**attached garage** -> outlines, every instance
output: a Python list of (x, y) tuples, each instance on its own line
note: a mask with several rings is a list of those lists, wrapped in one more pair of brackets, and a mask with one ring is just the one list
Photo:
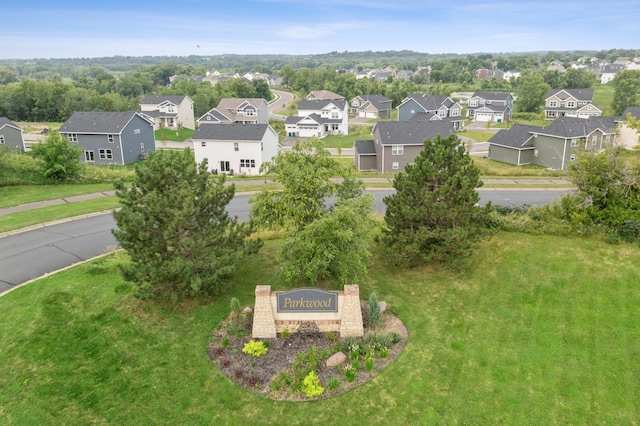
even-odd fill
[(484, 112), (476, 111), (475, 116), (475, 121), (483, 122), (492, 121), (493, 117), (493, 113), (491, 112)]

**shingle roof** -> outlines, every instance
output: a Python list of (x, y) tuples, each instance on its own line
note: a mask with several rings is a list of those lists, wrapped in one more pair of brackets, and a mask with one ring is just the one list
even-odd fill
[(400, 144), (405, 145), (422, 145), (427, 138), (432, 139), (438, 135), (445, 138), (456, 131), (450, 122), (442, 121), (418, 121), (414, 122), (408, 121), (404, 122), (394, 121), (381, 121), (376, 123), (376, 128), (381, 138), (380, 142), (384, 145)]
[(510, 93), (504, 92), (485, 92), (479, 91), (474, 93), (472, 97), (479, 97), (486, 100), (507, 100), (511, 95)]
[(343, 100), (346, 98), (343, 96), (327, 90), (318, 90), (316, 91), (311, 91), (308, 96), (308, 98), (310, 98), (320, 100)]
[(533, 147), (532, 142), (533, 135), (531, 132), (535, 130), (541, 130), (541, 127), (520, 124), (516, 123), (510, 129), (502, 129), (489, 139), (488, 143), (492, 144), (516, 148), (526, 148)]
[(4, 127), (6, 125), (12, 126), (18, 128), (19, 130), (19, 127), (14, 123), (12, 121), (5, 117), (0, 117), (0, 128)]
[(140, 104), (150, 104), (157, 105), (165, 101), (169, 101), (177, 105), (178, 105), (188, 96), (182, 95), (152, 95), (144, 97)]
[[(592, 89), (549, 89), (547, 93), (547, 98), (554, 96), (556, 96), (562, 99), (567, 99), (569, 96), (577, 100), (582, 101), (593, 101), (593, 93), (594, 93)], [(561, 92), (566, 92), (566, 96), (564, 93)]]
[(631, 114), (631, 116), (637, 119), (640, 119), (640, 107), (627, 107), (619, 119), (623, 121), (626, 120), (627, 114)]
[(119, 134), (122, 130), (133, 117), (138, 114), (134, 111), (126, 112), (75, 112), (59, 129), (59, 133), (79, 133), (102, 134)]
[(299, 110), (320, 110), (330, 104), (335, 105), (339, 109), (343, 110), (346, 104), (346, 100), (342, 99), (334, 100), (301, 100), (298, 107)]
[(358, 155), (376, 155), (374, 140), (356, 140), (354, 144), (355, 154)]
[(360, 98), (364, 101), (360, 108), (367, 102), (371, 103), (377, 110), (389, 110), (391, 107), (390, 103), (393, 102), (384, 96), (380, 95), (361, 95)]
[(405, 100), (412, 99), (426, 110), (429, 111), (434, 111), (438, 109), (443, 105), (449, 107), (453, 105), (453, 103), (449, 102), (449, 98), (447, 96), (437, 95), (428, 95), (421, 93), (415, 92), (407, 95)]
[(193, 135), (192, 139), (198, 139), (226, 141), (232, 140), (253, 141), (261, 141), (269, 126), (268, 124), (255, 124), (233, 123), (219, 123), (221, 124), (214, 125), (200, 126), (197, 132)]
[(606, 133), (614, 133), (616, 125), (613, 117), (592, 116), (587, 119), (583, 118), (569, 117), (564, 116), (556, 119), (549, 125), (538, 130), (534, 130), (533, 133), (561, 137), (565, 138), (584, 137), (598, 129)]

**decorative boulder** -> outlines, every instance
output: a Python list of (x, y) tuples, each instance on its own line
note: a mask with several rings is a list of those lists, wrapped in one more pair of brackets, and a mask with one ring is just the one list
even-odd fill
[(326, 366), (329, 367), (334, 367), (343, 363), (344, 363), (347, 357), (343, 352), (337, 352), (326, 360)]
[(252, 308), (250, 306), (246, 306), (242, 311), (242, 314), (247, 315), (252, 313)]
[(380, 312), (380, 314), (382, 314), (386, 311), (387, 307), (387, 303), (384, 301), (380, 301), (378, 304)]
[(307, 321), (301, 323), (297, 331), (300, 334), (304, 336), (316, 336), (320, 334), (319, 327), (313, 322)]

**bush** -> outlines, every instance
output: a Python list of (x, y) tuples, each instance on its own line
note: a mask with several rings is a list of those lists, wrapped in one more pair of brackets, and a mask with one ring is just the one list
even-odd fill
[(320, 395), (324, 392), (324, 388), (320, 384), (319, 379), (315, 372), (316, 371), (310, 371), (303, 381), (302, 387), (302, 391), (306, 394), (307, 397), (311, 398)]
[(251, 340), (251, 341), (245, 344), (242, 351), (247, 354), (254, 357), (259, 357), (267, 353), (268, 349), (262, 341), (255, 341)]
[(368, 323), (370, 327), (375, 327), (380, 324), (381, 318), (381, 314), (377, 296), (375, 292), (371, 292), (369, 299), (369, 318)]

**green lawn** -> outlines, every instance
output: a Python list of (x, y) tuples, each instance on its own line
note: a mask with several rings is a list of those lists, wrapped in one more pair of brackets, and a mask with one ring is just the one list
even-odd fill
[(328, 135), (321, 140), (324, 142), (326, 148), (353, 148), (355, 140), (359, 139), (363, 139), (363, 136), (359, 134), (350, 134), (345, 136), (343, 135)]
[(613, 112), (611, 106), (613, 99), (614, 91), (614, 87), (612, 83), (607, 84), (603, 85), (604, 84), (597, 83), (594, 87), (594, 94), (593, 103), (603, 110), (603, 116), (612, 116)]
[(47, 200), (79, 195), (113, 190), (113, 184), (109, 183), (101, 183), (97, 184), (71, 184), (49, 185), (31, 185), (9, 186), (0, 187), (0, 208)]
[(191, 129), (183, 128), (179, 130), (175, 130), (164, 128), (155, 131), (155, 139), (158, 141), (166, 141), (181, 142), (186, 140), (193, 136), (195, 131)]
[(256, 284), (269, 284), (281, 290), (274, 253), (279, 241), (267, 241), (262, 252), (245, 261), (233, 279), (233, 289), (219, 297), (173, 305), (167, 302), (141, 302), (134, 298), (116, 270), (123, 255), (113, 255), (55, 274), (0, 297), (0, 391), (2, 424), (284, 424), (328, 424), (361, 425), (364, 419), (379, 424), (633, 424), (640, 422), (640, 289), (638, 285), (640, 248), (628, 245), (611, 246), (593, 239), (534, 236), (503, 233), (484, 243), (466, 271), (456, 273), (426, 268), (403, 272), (385, 266), (382, 256), (374, 257), (370, 283), (360, 283), (364, 299), (373, 289), (407, 325), (410, 339), (402, 354), (372, 382), (332, 399), (303, 403), (277, 402), (262, 398), (231, 383), (209, 359), (206, 352), (210, 333), (228, 312), (230, 297), (238, 297), (242, 304), (252, 304)]

